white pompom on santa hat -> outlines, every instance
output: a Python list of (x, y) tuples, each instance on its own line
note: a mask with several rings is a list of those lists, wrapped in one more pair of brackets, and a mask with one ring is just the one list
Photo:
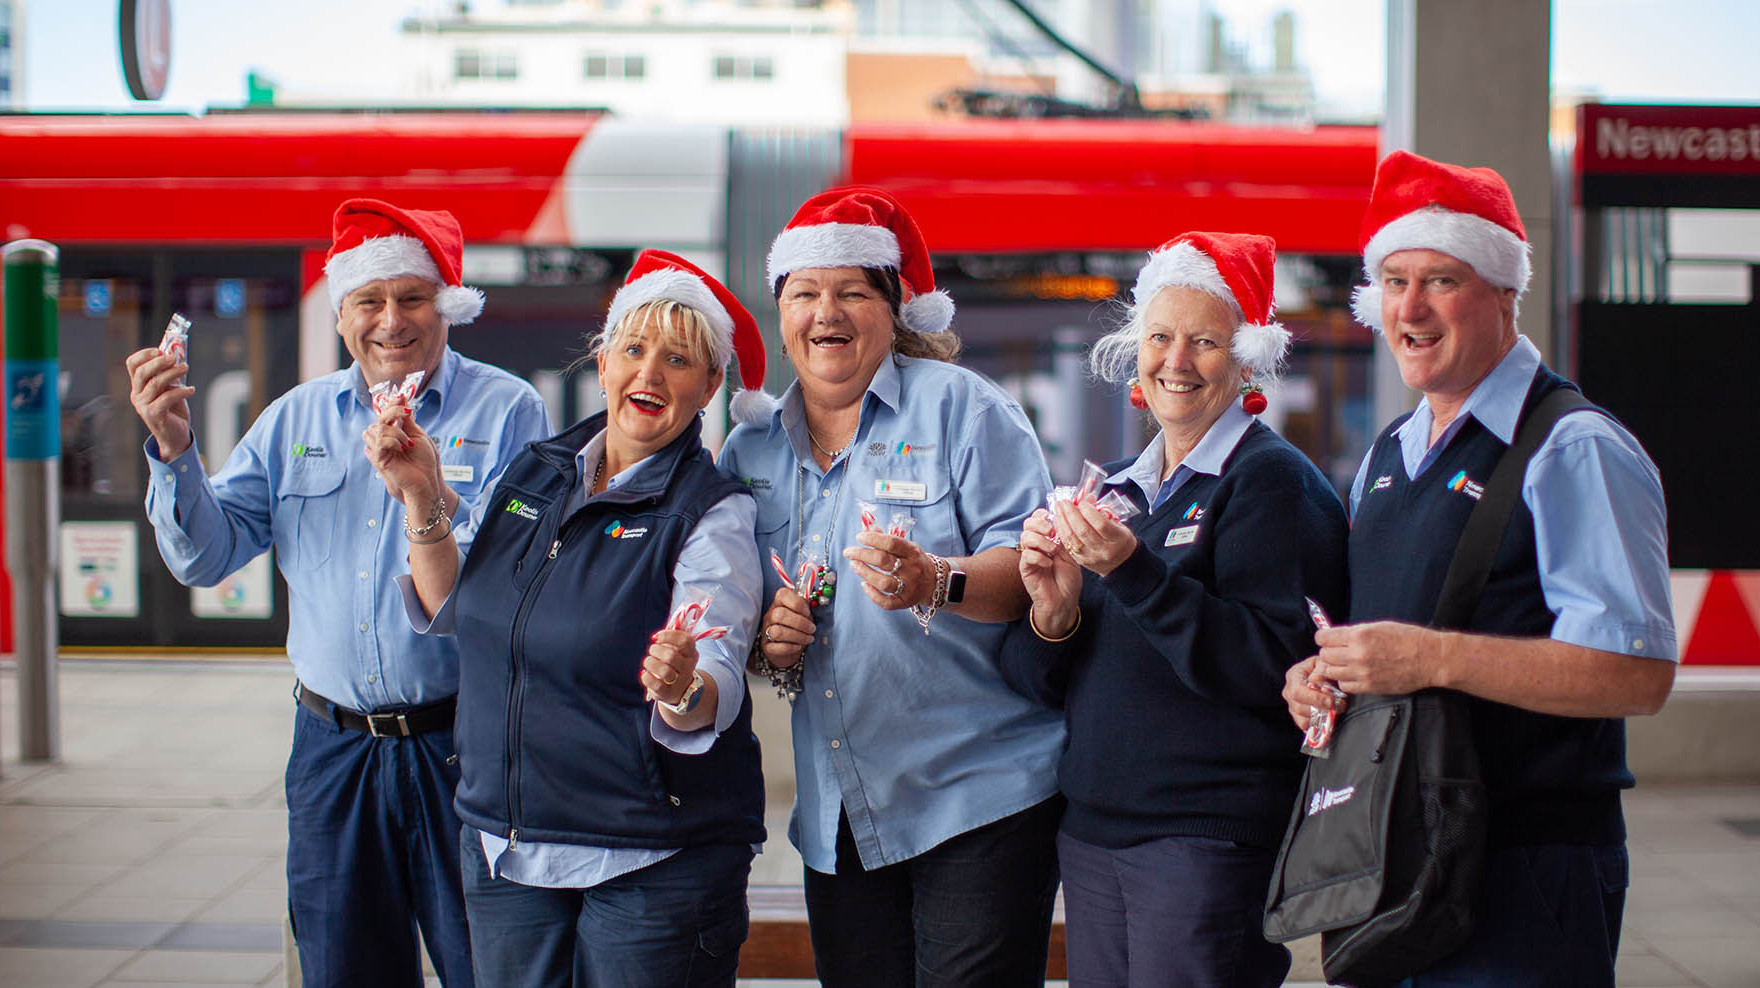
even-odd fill
[(749, 414), (754, 401), (761, 406), (770, 397), (762, 391), (766, 369), (766, 356), (763, 341), (754, 317), (721, 282), (684, 258), (663, 250), (649, 249), (639, 253), (623, 285), (616, 292), (609, 307), (601, 339), (607, 338), (629, 313), (650, 302), (665, 300), (686, 306), (703, 315), (712, 333), (711, 348), (723, 371), (730, 357), (737, 357), (742, 388), (734, 397), (730, 406), (736, 420), (744, 409)]
[(1368, 284), (1354, 290), (1352, 308), (1359, 323), (1382, 332), (1382, 265), (1388, 256), (1401, 250), (1427, 249), (1450, 255), (1470, 265), (1483, 279), (1500, 288), (1524, 293), (1531, 276), (1530, 247), (1511, 191), (1501, 175), (1491, 168), (1469, 168), (1431, 160), (1400, 149), (1389, 154), (1379, 163), (1360, 237)]
[(371, 282), (402, 277), (419, 277), (441, 286), (435, 298), (435, 308), (450, 325), (468, 324), (483, 310), (483, 292), (461, 284), (463, 241), (460, 225), (450, 211), (403, 209), (376, 199), (358, 198), (344, 201), (333, 216), (333, 244), (326, 258), (325, 271), (332, 311), (339, 315), (342, 301), (350, 293)]
[(1183, 287), (1203, 291), (1231, 304), (1243, 318), (1232, 337), (1231, 350), (1235, 358), (1256, 375), (1274, 374), (1288, 352), (1291, 333), (1273, 320), (1274, 300), (1275, 240), (1255, 234), (1188, 232), (1174, 237), (1151, 252), (1133, 288), (1133, 303), (1139, 312), (1165, 287)]

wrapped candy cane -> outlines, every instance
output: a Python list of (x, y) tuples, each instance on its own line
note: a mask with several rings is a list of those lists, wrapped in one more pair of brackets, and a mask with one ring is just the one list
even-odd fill
[(877, 520), (878, 508), (875, 504), (865, 501), (857, 501), (860, 516), (861, 526), (860, 532), (869, 532), (877, 530)]
[[(1302, 753), (1311, 757), (1329, 758), (1331, 754), (1330, 746), (1335, 728), (1334, 710), (1310, 705), (1310, 721), (1301, 746)], [(1325, 630), (1331, 627), (1331, 623), (1323, 608), (1311, 598), (1305, 598), (1310, 617), (1317, 630)], [(1340, 699), (1347, 695), (1330, 681), (1323, 680), (1319, 684), (1310, 681), (1310, 685), (1325, 690)]]
[(369, 388), (369, 394), (375, 413), (382, 414), (396, 402), (407, 406), (412, 402), (419, 389), (425, 375), (424, 371), (413, 371), (395, 384), (390, 381), (382, 381)]
[(792, 579), (785, 565), (776, 550), (772, 548), (770, 556), (771, 565), (785, 586), (792, 590), (798, 590), (797, 585)]
[(725, 626), (714, 626), (698, 632), (697, 626), (711, 604), (718, 589), (717, 585), (706, 591), (694, 591), (689, 599), (673, 612), (666, 625), (666, 630), (680, 630), (693, 633), (696, 641), (717, 639), (725, 636), (730, 629)]
[(887, 534), (901, 538), (908, 538), (916, 519), (907, 512), (897, 511), (892, 514), (887, 527)]
[(835, 591), (835, 574), (820, 555), (810, 552), (804, 554), (796, 572), (795, 585), (797, 590), (806, 600), (810, 608), (832, 601)]
[(1097, 501), (1097, 507), (1115, 521), (1123, 523), (1140, 513), (1136, 504), (1118, 490), (1108, 492)]
[[(161, 353), (172, 358), (175, 363), (188, 363), (188, 337), (191, 321), (180, 313), (174, 313), (170, 318), (158, 348)], [(186, 379), (180, 378), (178, 384), (183, 385)]]
[(1081, 477), (1074, 495), (1075, 500), (1097, 496), (1096, 494), (1107, 475), (1105, 470), (1099, 465), (1090, 460), (1084, 459)]

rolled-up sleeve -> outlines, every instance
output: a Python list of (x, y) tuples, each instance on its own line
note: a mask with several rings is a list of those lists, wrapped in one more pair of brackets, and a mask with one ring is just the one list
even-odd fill
[(1669, 582), (1666, 509), (1658, 471), (1634, 438), (1601, 414), (1581, 413), (1566, 416), (1531, 460), (1524, 478), (1523, 498), (1533, 515), (1540, 580), (1548, 607), (1556, 616), (1550, 638), (1602, 651), (1679, 661)]

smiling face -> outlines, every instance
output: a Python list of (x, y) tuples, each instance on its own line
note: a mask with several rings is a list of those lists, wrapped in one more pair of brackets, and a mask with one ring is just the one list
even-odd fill
[(694, 416), (705, 407), (722, 384), (724, 371), (712, 363), (706, 339), (707, 326), (694, 311), (678, 307), (667, 316), (657, 315), (650, 305), (634, 309), (615, 329), (598, 355), (599, 377), (607, 398), (607, 446), (625, 467), (665, 447), (684, 431)]
[(340, 305), (337, 330), (369, 386), (384, 381), (396, 382), (417, 369), (426, 372), (423, 389), (429, 384), (441, 360), (448, 340), (449, 324), (438, 312), (434, 302), (440, 286), (419, 277), (407, 276), (370, 282), (347, 294)]
[(1458, 258), (1434, 250), (1410, 249), (1392, 253), (1381, 263), (1382, 321), (1385, 336), (1406, 385), (1424, 393), (1435, 403), (1459, 404), (1515, 344), (1514, 304), (1517, 292), (1495, 286)]
[(864, 393), (880, 364), (892, 351), (895, 319), (892, 306), (861, 267), (803, 269), (787, 275), (778, 298), (782, 338), (804, 393), (811, 400), (843, 400)]
[(1247, 375), (1230, 350), (1238, 318), (1226, 302), (1206, 292), (1186, 287), (1167, 287), (1158, 292), (1144, 311), (1144, 326), (1138, 349), (1138, 378), (1149, 409), (1168, 436), (1168, 440), (1187, 453), (1238, 395)]

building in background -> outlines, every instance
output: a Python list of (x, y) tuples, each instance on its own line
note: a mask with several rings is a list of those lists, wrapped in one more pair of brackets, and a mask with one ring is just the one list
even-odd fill
[(0, 110), (23, 105), (22, 86), (24, 76), (22, 55), (23, 23), (25, 0), (0, 0)]

